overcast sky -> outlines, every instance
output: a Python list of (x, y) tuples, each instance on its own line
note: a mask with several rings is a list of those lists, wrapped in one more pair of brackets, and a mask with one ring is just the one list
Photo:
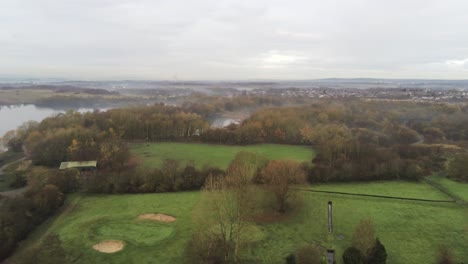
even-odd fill
[(335, 77), (416, 78), (445, 79), (468, 79), (468, 0), (284, 0), (119, 0), (0, 0), (0, 76), (17, 75), (35, 77), (54, 77), (72, 79), (163, 79), (167, 80), (228, 79), (308, 79)]

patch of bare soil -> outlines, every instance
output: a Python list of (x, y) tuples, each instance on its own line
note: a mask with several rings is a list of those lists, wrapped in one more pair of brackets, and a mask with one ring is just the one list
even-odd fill
[(146, 219), (158, 221), (165, 222), (172, 222), (176, 221), (176, 218), (173, 217), (168, 215), (162, 214), (146, 213), (148, 214), (143, 214), (138, 216), (139, 219)]
[(119, 251), (123, 249), (124, 245), (125, 244), (121, 241), (117, 240), (106, 240), (104, 241), (103, 241), (94, 245), (93, 244), (93, 249), (94, 249), (100, 252), (107, 253), (114, 253)]

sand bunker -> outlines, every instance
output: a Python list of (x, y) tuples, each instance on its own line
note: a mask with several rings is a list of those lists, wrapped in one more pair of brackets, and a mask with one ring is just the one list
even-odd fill
[(158, 221), (165, 222), (172, 222), (176, 221), (176, 217), (175, 219), (174, 217), (162, 214), (157, 214), (150, 213), (146, 214), (143, 214), (138, 217), (140, 219), (146, 219)]
[(107, 241), (103, 241), (94, 245), (93, 244), (93, 249), (94, 249), (100, 252), (107, 253), (112, 253), (117, 252), (123, 249), (124, 245), (125, 244), (121, 241), (117, 240), (105, 240)]

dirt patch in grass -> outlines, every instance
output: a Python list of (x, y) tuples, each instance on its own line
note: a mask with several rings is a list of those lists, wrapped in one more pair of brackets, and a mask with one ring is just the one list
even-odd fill
[(139, 219), (146, 219), (158, 221), (165, 222), (172, 222), (176, 221), (176, 218), (168, 215), (162, 214), (146, 213), (148, 214), (143, 214), (138, 216)]
[(119, 251), (123, 249), (124, 245), (125, 244), (121, 241), (117, 240), (106, 240), (104, 241), (103, 241), (94, 245), (93, 244), (93, 249), (103, 253), (114, 253)]

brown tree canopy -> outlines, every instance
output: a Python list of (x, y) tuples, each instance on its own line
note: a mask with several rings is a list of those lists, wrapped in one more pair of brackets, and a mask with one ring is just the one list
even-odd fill
[(367, 218), (368, 219), (362, 219), (356, 227), (356, 228), (352, 237), (352, 246), (360, 250), (363, 255), (366, 255), (369, 249), (371, 249), (374, 245), (376, 240), (375, 229), (373, 223), (371, 219)]
[(300, 164), (294, 161), (288, 160), (277, 160), (273, 161), (270, 161), (267, 166), (263, 169), (262, 173), (262, 177), (265, 183), (265, 188), (273, 193), (276, 199), (278, 212), (285, 212), (286, 208), (287, 202), (291, 199), (295, 192), (292, 188), (292, 185), (303, 184), (306, 182), (305, 174)]

